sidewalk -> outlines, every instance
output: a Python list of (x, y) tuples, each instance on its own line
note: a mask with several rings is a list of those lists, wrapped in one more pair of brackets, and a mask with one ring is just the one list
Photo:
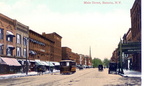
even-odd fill
[(127, 77), (141, 77), (141, 72), (136, 71), (132, 70), (122, 70), (124, 71), (124, 75), (123, 73), (122, 76)]
[[(36, 72), (28, 72), (28, 75), (25, 74), (27, 73), (20, 73), (12, 74), (8, 74), (0, 75), (0, 79), (7, 79), (21, 77), (31, 76), (40, 75)], [(52, 73), (49, 71), (47, 71), (42, 74), (47, 74)], [(53, 72), (59, 72), (59, 70), (54, 70)]]

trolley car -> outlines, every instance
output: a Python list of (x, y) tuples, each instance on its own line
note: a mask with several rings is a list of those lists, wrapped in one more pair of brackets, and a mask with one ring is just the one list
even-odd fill
[(76, 72), (76, 62), (71, 60), (62, 60), (60, 63), (60, 73), (63, 74), (72, 74)]

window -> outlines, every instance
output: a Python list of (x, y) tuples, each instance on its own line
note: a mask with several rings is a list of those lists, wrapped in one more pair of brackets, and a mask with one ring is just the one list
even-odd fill
[(25, 37), (23, 37), (23, 45), (25, 45), (26, 47), (27, 43), (27, 38)]
[(0, 46), (0, 55), (4, 54), (3, 53), (3, 46)]
[(19, 58), (21, 55), (21, 48), (19, 47), (18, 46), (16, 50), (16, 54)]
[(0, 29), (0, 39), (3, 39), (3, 29)]
[(17, 34), (17, 44), (21, 44), (21, 35), (19, 34)]
[(23, 54), (24, 58), (25, 57), (27, 56), (27, 52), (26, 49), (24, 49)]
[(9, 31), (7, 31), (6, 36), (7, 34), (6, 39), (8, 41), (13, 42), (13, 37), (15, 37), (13, 33)]
[(7, 41), (13, 42), (13, 37), (9, 36), (7, 36)]
[(7, 56), (12, 56), (13, 52), (12, 53), (13, 49), (9, 48), (7, 48), (6, 52), (7, 50)]

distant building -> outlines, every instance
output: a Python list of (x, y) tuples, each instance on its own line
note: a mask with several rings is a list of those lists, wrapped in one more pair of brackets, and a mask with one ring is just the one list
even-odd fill
[(72, 52), (70, 48), (66, 47), (62, 47), (62, 60), (73, 60), (72, 56)]
[(49, 61), (53, 61), (54, 51), (54, 47), (53, 49), (54, 43), (54, 41), (53, 41), (49, 39), (48, 39), (40, 34), (32, 30), (29, 30), (29, 60), (36, 60)]
[(53, 45), (54, 49), (54, 52), (53, 61), (60, 62), (62, 58), (62, 52), (61, 45), (61, 41), (62, 37), (58, 34), (55, 32), (47, 34), (46, 33), (42, 33), (42, 36), (46, 37), (46, 38), (51, 40), (54, 41), (54, 47)]

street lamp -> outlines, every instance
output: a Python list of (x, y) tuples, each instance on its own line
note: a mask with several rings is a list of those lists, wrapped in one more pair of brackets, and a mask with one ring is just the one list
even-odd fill
[(28, 43), (29, 39), (27, 37), (26, 39), (26, 75), (28, 75)]
[(122, 55), (122, 40), (120, 39), (119, 49), (120, 51), (119, 61), (120, 65), (119, 63), (120, 68), (119, 69), (119, 73), (124, 74), (123, 69), (123, 68)]

